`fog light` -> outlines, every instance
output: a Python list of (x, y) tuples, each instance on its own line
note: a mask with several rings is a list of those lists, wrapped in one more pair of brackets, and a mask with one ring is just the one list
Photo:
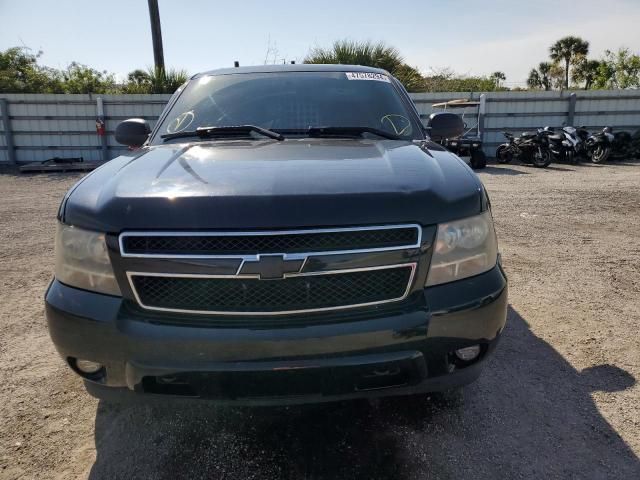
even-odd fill
[(455, 355), (461, 360), (465, 361), (469, 361), (473, 360), (479, 356), (480, 352), (480, 345), (473, 345), (473, 346), (462, 348), (455, 351)]
[(88, 360), (81, 359), (77, 359), (75, 362), (76, 368), (82, 373), (90, 375), (98, 373), (103, 367), (103, 365), (99, 363)]

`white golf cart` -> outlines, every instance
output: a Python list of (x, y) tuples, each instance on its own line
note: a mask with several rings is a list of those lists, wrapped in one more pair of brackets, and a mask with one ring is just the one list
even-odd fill
[(459, 114), (463, 120), (465, 127), (464, 133), (460, 136), (455, 138), (438, 139), (439, 143), (453, 153), (457, 155), (461, 158), (474, 169), (481, 169), (486, 167), (486, 156), (482, 149), (482, 135), (480, 121), (483, 102), (479, 101), (463, 99), (457, 99), (431, 105), (433, 109), (446, 111), (455, 109), (462, 111)]

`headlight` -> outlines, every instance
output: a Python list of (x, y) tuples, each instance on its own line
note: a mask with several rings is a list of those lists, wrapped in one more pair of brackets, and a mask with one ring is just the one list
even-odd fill
[(487, 211), (480, 215), (461, 220), (438, 225), (437, 236), (426, 285), (431, 286), (458, 280), (483, 273), (493, 268), (497, 261), (497, 241), (490, 212)]
[(80, 229), (58, 223), (55, 245), (55, 255), (56, 259), (55, 274), (57, 280), (67, 285), (83, 289), (111, 295), (121, 295), (109, 258), (104, 234)]

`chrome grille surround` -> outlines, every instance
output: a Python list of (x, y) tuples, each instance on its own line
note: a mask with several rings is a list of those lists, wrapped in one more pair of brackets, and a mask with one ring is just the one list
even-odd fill
[(239, 276), (235, 275), (177, 274), (127, 272), (129, 283), (139, 305), (144, 309), (163, 312), (209, 315), (252, 316), (289, 315), (318, 312), (324, 312), (372, 306), (404, 300), (409, 294), (415, 274), (417, 263), (407, 263), (409, 264), (391, 265), (365, 268), (291, 274), (285, 275), (285, 280), (271, 280), (267, 282), (286, 282), (286, 278), (297, 278), (326, 277), (359, 272), (376, 271), (389, 269), (410, 268), (410, 272), (406, 287), (400, 296), (377, 301), (325, 307), (287, 310), (275, 311), (241, 311), (219, 310), (205, 310), (159, 307), (145, 304), (135, 286), (135, 277), (160, 277), (165, 278), (212, 279), (237, 280), (250, 279), (257, 280), (258, 276), (248, 275)]
[[(367, 252), (378, 252), (419, 248), (422, 241), (422, 228), (416, 224), (402, 224), (396, 225), (316, 229), (294, 230), (257, 231), (237, 232), (232, 231), (216, 232), (161, 232), (127, 231), (120, 234), (119, 239), (120, 253), (122, 257), (149, 258), (241, 258), (245, 260), (257, 260), (258, 254), (284, 254), (288, 259), (303, 258), (312, 255), (332, 255)], [(337, 249), (319, 250), (311, 249), (304, 252), (288, 252), (284, 249), (269, 252), (263, 251), (250, 254), (244, 253), (217, 253), (213, 254), (197, 253), (137, 253), (127, 252), (125, 240), (132, 237), (265, 237), (292, 236), (307, 236), (317, 234), (323, 235), (334, 233), (339, 234), (347, 232), (380, 232), (392, 230), (408, 230), (408, 229), (416, 231), (416, 240), (411, 243), (380, 247), (341, 248)]]

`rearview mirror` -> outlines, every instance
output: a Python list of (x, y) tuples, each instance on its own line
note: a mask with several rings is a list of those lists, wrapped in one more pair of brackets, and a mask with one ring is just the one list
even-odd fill
[(463, 134), (464, 130), (464, 123), (460, 116), (451, 113), (443, 112), (430, 114), (427, 124), (427, 131), (429, 135), (433, 140), (438, 141), (450, 138), (455, 138)]
[(115, 132), (115, 138), (118, 143), (133, 147), (140, 147), (145, 143), (149, 136), (151, 129), (147, 121), (139, 118), (132, 118), (124, 121), (117, 125)]

